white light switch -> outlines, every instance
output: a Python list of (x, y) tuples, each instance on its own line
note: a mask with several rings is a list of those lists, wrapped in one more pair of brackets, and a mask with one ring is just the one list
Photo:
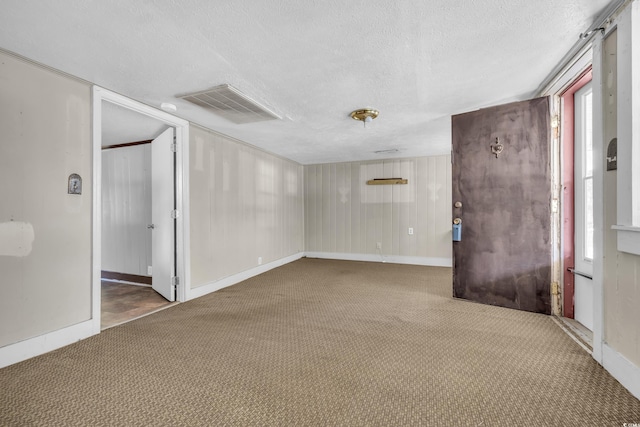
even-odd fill
[(411, 226), (409, 229), (408, 227), (408, 233), (409, 235), (413, 235), (414, 234), (414, 230)]

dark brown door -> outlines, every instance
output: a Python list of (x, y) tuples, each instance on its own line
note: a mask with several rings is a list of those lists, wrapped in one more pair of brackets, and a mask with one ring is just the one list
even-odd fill
[(550, 213), (551, 191), (549, 153), (550, 130), (548, 97), (492, 107), (452, 117), (452, 155), (453, 219), (460, 218), (462, 227), (461, 240), (453, 243), (453, 270), (454, 296), (487, 304), (541, 313), (550, 314), (551, 251), (550, 234)]

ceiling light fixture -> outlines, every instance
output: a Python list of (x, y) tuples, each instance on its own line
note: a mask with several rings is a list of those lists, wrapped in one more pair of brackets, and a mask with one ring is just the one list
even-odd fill
[(177, 110), (177, 109), (176, 105), (170, 103), (162, 102), (160, 108), (163, 110), (169, 112), (176, 112)]
[(379, 111), (374, 109), (359, 109), (361, 110), (356, 110), (350, 113), (350, 117), (354, 119), (354, 120), (358, 120), (363, 121), (365, 128), (367, 123), (369, 123), (379, 115)]

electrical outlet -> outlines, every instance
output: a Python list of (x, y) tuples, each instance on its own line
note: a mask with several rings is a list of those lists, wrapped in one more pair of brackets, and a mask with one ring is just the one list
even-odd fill
[(382, 247), (382, 246), (381, 242), (377, 242), (376, 244), (376, 248), (379, 249), (383, 248)]
[(414, 229), (411, 227), (408, 228), (408, 233), (409, 235), (413, 235), (414, 233)]
[(147, 269), (147, 275), (151, 276), (152, 274), (152, 266), (148, 266)]
[(258, 265), (261, 265), (262, 263), (262, 257), (258, 257)]

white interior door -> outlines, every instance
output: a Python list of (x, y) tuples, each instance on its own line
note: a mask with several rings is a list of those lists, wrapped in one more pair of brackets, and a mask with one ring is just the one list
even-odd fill
[(175, 301), (175, 288), (173, 282), (175, 274), (175, 221), (173, 213), (175, 208), (175, 190), (174, 153), (171, 148), (174, 141), (174, 128), (169, 128), (154, 140), (151, 145), (152, 159), (152, 226), (152, 288), (169, 301)]
[(575, 250), (575, 277), (574, 316), (576, 320), (589, 329), (593, 330), (593, 282), (591, 278), (593, 274), (593, 165), (592, 142), (592, 85), (590, 82), (574, 94), (575, 117), (574, 126), (575, 133), (574, 146), (574, 170), (575, 234), (574, 238)]

